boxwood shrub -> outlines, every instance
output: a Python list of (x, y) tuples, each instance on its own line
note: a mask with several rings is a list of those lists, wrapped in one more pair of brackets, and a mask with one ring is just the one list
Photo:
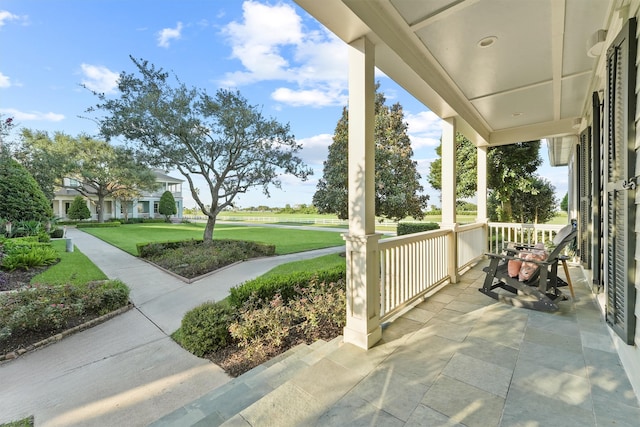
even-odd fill
[(312, 281), (329, 283), (336, 282), (346, 278), (346, 265), (342, 265), (331, 268), (317, 271), (301, 272), (290, 274), (277, 275), (264, 278), (259, 278), (245, 282), (239, 286), (231, 288), (228, 300), (231, 305), (238, 308), (240, 307), (253, 296), (264, 301), (271, 300), (276, 294), (280, 294), (285, 302), (289, 300), (295, 295), (295, 288), (300, 287), (307, 287)]
[(187, 312), (182, 321), (180, 331), (180, 335), (181, 345), (187, 350), (200, 357), (225, 346), (230, 342), (231, 338), (229, 330), (229, 326), (235, 319), (235, 314), (236, 310), (227, 303), (223, 302), (207, 302)]
[(77, 223), (76, 227), (79, 228), (105, 228), (118, 227), (122, 224), (121, 223), (117, 221), (111, 221), (113, 222), (95, 223), (94, 222), (88, 223)]
[(439, 224), (435, 222), (428, 222), (424, 223), (398, 223), (397, 228), (397, 235), (399, 236), (408, 234), (412, 234), (422, 232), (435, 230), (440, 228)]

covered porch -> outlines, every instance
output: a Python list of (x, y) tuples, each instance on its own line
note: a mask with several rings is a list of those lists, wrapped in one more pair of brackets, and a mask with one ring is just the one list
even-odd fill
[[(577, 264), (593, 292), (604, 292), (601, 306), (616, 348), (637, 395), (640, 388), (640, 361), (637, 343), (639, 277), (636, 273), (638, 236), (637, 209), (638, 147), (637, 22), (640, 6), (638, 0), (560, 0), (556, 1), (448, 0), (421, 2), (410, 0), (294, 0), (349, 47), (349, 230), (345, 237), (347, 249), (347, 320), (343, 341), (370, 351), (383, 341), (383, 325), (407, 307), (436, 290), (443, 292), (459, 283), (466, 268), (481, 260), (491, 241), (487, 210), (487, 151), (493, 147), (546, 138), (552, 165), (568, 166), (569, 218), (578, 224)], [(441, 118), (442, 128), (441, 231), (384, 241), (375, 231), (374, 97), (376, 72), (383, 72)], [(477, 147), (477, 217), (474, 224), (460, 225), (456, 217), (456, 136), (459, 132)]]
[(156, 422), (153, 426), (186, 425), (271, 426), (479, 426), (635, 426), (640, 416), (640, 406), (619, 359), (603, 317), (580, 269), (574, 266), (570, 268), (576, 294), (576, 299), (561, 303), (561, 310), (553, 314), (521, 309), (497, 302), (478, 292), (484, 278), (483, 261), (461, 275), (459, 280), (383, 325), (379, 342), (366, 352), (354, 345), (342, 342), (342, 336), (331, 342), (298, 347), (283, 356), (245, 374)]

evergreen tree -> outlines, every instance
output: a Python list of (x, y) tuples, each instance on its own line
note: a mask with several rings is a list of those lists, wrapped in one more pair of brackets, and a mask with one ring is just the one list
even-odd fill
[(568, 193), (565, 193), (565, 195), (562, 200), (560, 204), (560, 209), (564, 212), (568, 212)]
[(2, 149), (3, 152), (0, 156), (0, 218), (13, 222), (25, 220), (32, 220), (45, 222), (51, 219), (53, 215), (52, 209), (48, 200), (35, 180), (24, 167), (15, 160), (9, 156), (6, 150)]
[[(487, 157), (487, 185), (489, 192), (488, 215), (492, 220), (508, 222), (515, 220), (512, 207), (512, 200), (516, 193), (523, 193), (523, 197), (530, 197), (536, 194), (536, 188), (537, 182), (533, 174), (541, 164), (542, 160), (539, 155), (540, 141), (529, 141), (508, 145), (493, 147), (488, 150)], [(456, 135), (457, 153), (456, 162), (457, 198), (471, 197), (476, 194), (477, 184), (477, 152), (473, 144), (461, 135)], [(429, 182), (433, 188), (441, 190), (441, 157), (432, 162), (429, 178)], [(441, 156), (441, 145), (436, 152)], [(555, 209), (555, 201), (552, 206), (546, 208)], [(547, 198), (548, 203), (552, 201)]]
[[(477, 189), (477, 148), (462, 134), (456, 132), (456, 198), (463, 199), (475, 196)], [(428, 180), (429, 184), (435, 189), (441, 191), (441, 170), (442, 140), (436, 150), (436, 154), (440, 157), (431, 162)]]
[(165, 217), (166, 222), (170, 222), (171, 215), (176, 215), (177, 211), (175, 199), (170, 191), (165, 191), (162, 195), (159, 203), (158, 212)]
[[(423, 210), (427, 207), (428, 196), (420, 194), (424, 189), (419, 183), (420, 177), (416, 167), (416, 162), (412, 160), (413, 152), (407, 132), (407, 125), (405, 121), (402, 106), (396, 103), (390, 107), (386, 106), (384, 94), (376, 91), (375, 106), (376, 119), (375, 124), (375, 212), (376, 216), (398, 220), (410, 216), (420, 220), (424, 215)], [(324, 164), (323, 178), (319, 180), (316, 192), (313, 197), (313, 204), (320, 213), (333, 213), (342, 219), (348, 218), (348, 109), (345, 107), (335, 129), (333, 142), (329, 147), (329, 155)]]
[(67, 212), (68, 218), (74, 220), (81, 220), (90, 219), (91, 215), (90, 211), (86, 203), (85, 199), (81, 196), (76, 196), (72, 202)]

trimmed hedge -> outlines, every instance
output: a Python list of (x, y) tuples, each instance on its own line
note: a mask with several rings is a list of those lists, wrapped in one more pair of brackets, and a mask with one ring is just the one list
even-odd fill
[[(137, 251), (140, 258), (151, 258), (162, 255), (167, 250), (178, 249), (187, 246), (199, 245), (203, 243), (203, 239), (191, 239), (187, 240), (145, 243), (140, 243), (136, 245)], [(271, 256), (275, 255), (275, 245), (270, 245), (258, 242), (246, 241), (227, 239), (217, 239), (213, 241), (214, 246), (222, 250), (231, 243), (235, 247), (239, 247), (249, 252), (258, 253), (265, 256)]]
[(397, 226), (397, 234), (398, 236), (417, 233), (422, 232), (436, 230), (440, 228), (439, 224), (434, 222), (428, 222), (426, 223), (399, 223)]
[(53, 230), (50, 233), (50, 237), (58, 239), (63, 237), (64, 235), (64, 229), (58, 228)]
[(115, 222), (95, 223), (77, 223), (76, 227), (79, 228), (109, 228), (122, 226), (120, 222), (114, 221)]
[(163, 219), (159, 218), (128, 218), (125, 222), (124, 218), (112, 218), (107, 221), (112, 222), (119, 222), (123, 225), (130, 224), (155, 223), (163, 223), (167, 222)]
[(165, 250), (176, 249), (188, 245), (202, 244), (203, 239), (190, 239), (188, 240), (183, 240), (159, 242), (151, 242), (137, 243), (136, 245), (138, 256), (142, 258), (148, 258), (161, 255)]
[(337, 282), (346, 278), (346, 264), (331, 269), (309, 272), (301, 272), (293, 274), (279, 275), (251, 280), (230, 289), (229, 303), (234, 307), (240, 307), (253, 296), (264, 301), (271, 300), (276, 294), (280, 294), (285, 302), (289, 300), (295, 295), (295, 288), (306, 287), (312, 282), (325, 283)]

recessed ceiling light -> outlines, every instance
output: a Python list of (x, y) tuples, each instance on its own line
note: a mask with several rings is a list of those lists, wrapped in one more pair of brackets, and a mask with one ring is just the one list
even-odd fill
[(498, 38), (495, 36), (489, 36), (480, 40), (477, 44), (478, 47), (482, 48), (486, 48), (491, 46), (496, 42)]

